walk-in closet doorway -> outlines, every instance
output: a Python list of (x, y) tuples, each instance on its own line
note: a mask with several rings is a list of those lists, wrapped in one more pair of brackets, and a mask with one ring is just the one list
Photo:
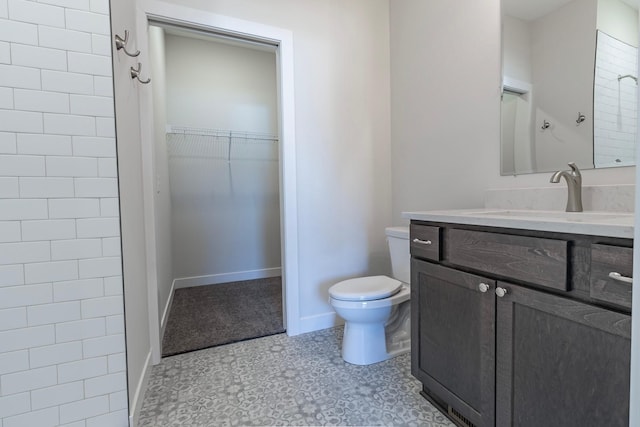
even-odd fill
[[(295, 152), (292, 145), (293, 116), (287, 113), (292, 103), (292, 87), (285, 88), (281, 80), (290, 70), (283, 58), (281, 39), (240, 36), (195, 22), (185, 25), (148, 16), (149, 72), (153, 81), (146, 96), (149, 109), (142, 121), (142, 138), (154, 141), (147, 149), (146, 181), (153, 194), (145, 204), (152, 207), (153, 229), (146, 231), (154, 237), (148, 241), (148, 266), (158, 290), (150, 286), (149, 304), (154, 364), (159, 361), (161, 341), (168, 321), (174, 296), (183, 289), (192, 287), (211, 288), (230, 282), (263, 280), (272, 286), (277, 279), (280, 310), (277, 328), (297, 334), (297, 235), (295, 215), (290, 203), (295, 201)], [(247, 319), (255, 318), (255, 310), (244, 313)], [(283, 135), (290, 135), (288, 146), (283, 146)], [(149, 170), (153, 171), (153, 184), (149, 182)], [(153, 331), (154, 318), (158, 319), (157, 330)], [(256, 336), (268, 334), (258, 329)], [(145, 115), (143, 104), (140, 115)]]

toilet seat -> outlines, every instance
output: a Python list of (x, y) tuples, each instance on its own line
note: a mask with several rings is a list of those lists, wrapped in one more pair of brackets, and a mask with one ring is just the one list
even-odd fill
[(351, 279), (340, 282), (334, 285), (329, 290), (330, 297), (336, 300), (347, 301), (369, 301), (387, 298), (399, 292), (402, 287), (402, 282), (398, 280), (385, 276), (370, 276)]

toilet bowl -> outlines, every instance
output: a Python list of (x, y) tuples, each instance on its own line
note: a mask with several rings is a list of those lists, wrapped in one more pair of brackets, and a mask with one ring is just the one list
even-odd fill
[(329, 290), (330, 302), (337, 314), (345, 320), (345, 326), (342, 347), (342, 357), (346, 362), (358, 365), (366, 365), (379, 362), (410, 351), (410, 332), (409, 239), (408, 227), (387, 227), (386, 232), (391, 255), (393, 278), (385, 276), (370, 276), (346, 280), (335, 284)]

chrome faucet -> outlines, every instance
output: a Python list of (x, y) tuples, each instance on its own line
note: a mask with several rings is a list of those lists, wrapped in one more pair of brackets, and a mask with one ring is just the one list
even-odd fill
[(567, 212), (583, 212), (581, 188), (582, 180), (581, 174), (577, 166), (573, 161), (567, 164), (572, 170), (557, 171), (551, 176), (550, 183), (558, 183), (561, 177), (565, 178), (568, 188), (568, 196), (566, 208)]

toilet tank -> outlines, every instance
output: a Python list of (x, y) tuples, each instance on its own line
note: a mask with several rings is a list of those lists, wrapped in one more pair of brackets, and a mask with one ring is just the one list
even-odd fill
[(387, 227), (385, 230), (389, 247), (392, 267), (392, 277), (405, 283), (410, 284), (410, 256), (409, 233), (409, 227)]

